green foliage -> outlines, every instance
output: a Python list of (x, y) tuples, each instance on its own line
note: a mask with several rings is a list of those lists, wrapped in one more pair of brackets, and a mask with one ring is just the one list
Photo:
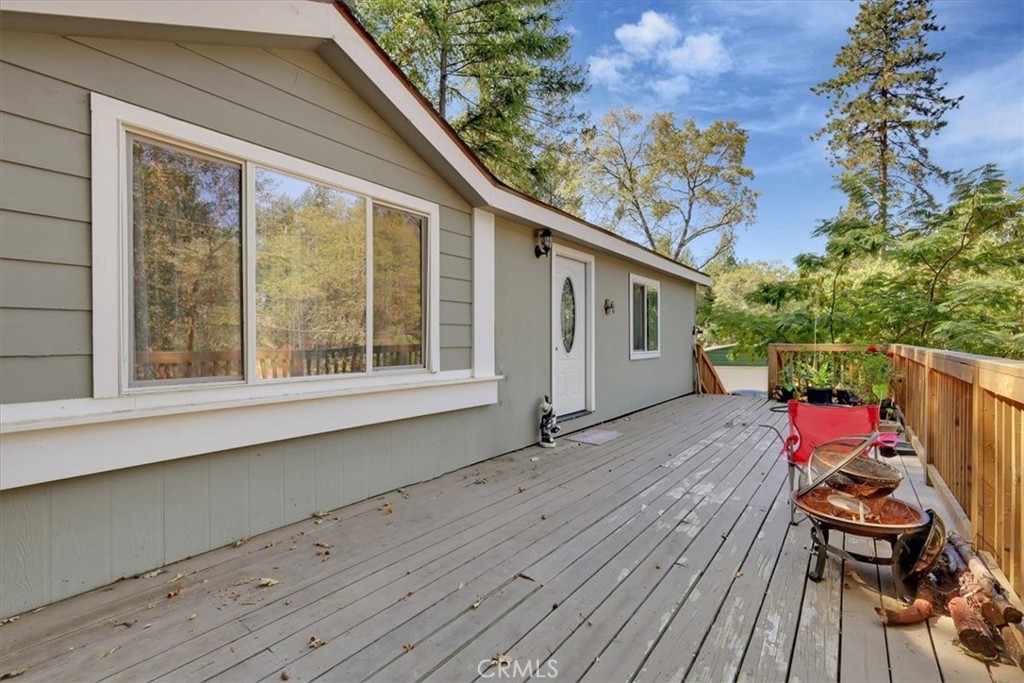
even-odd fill
[[(738, 341), (743, 349), (760, 350), (770, 342), (903, 343), (1024, 360), (1024, 209), (1024, 187), (1013, 191), (997, 169), (988, 165), (969, 173), (955, 175), (948, 203), (941, 206), (925, 200), (911, 208), (905, 218), (906, 232), (898, 237), (879, 232), (847, 211), (818, 228), (829, 239), (824, 254), (798, 256), (796, 271), (768, 282), (773, 273), (763, 264), (746, 264), (714, 277), (716, 283), (702, 303), (702, 323), (714, 336), (715, 342)], [(761, 269), (756, 277), (743, 269)]]
[[(586, 195), (591, 203), (616, 230), (677, 261), (703, 268), (715, 259), (731, 254), (738, 226), (753, 223), (759, 192), (748, 187), (754, 176), (752, 169), (743, 165), (748, 135), (735, 121), (715, 121), (702, 131), (692, 118), (677, 124), (674, 113), (657, 113), (646, 119), (631, 108), (607, 113), (595, 127), (585, 132), (583, 148)], [(702, 252), (694, 253), (699, 244)]]
[(930, 0), (864, 0), (854, 26), (847, 30), (851, 40), (839, 50), (834, 62), (838, 75), (812, 88), (812, 92), (831, 100), (826, 125), (812, 137), (827, 137), (833, 163), (848, 172), (867, 172), (874, 181), (868, 188), (877, 209), (878, 223), (888, 230), (893, 207), (899, 206), (905, 197), (922, 191), (928, 177), (942, 175), (930, 160), (924, 141), (945, 126), (943, 118), (950, 109), (957, 107), (962, 98), (950, 98), (943, 94), (945, 83), (940, 83), (938, 63), (945, 53), (928, 50), (927, 35), (943, 29), (936, 24)]
[(561, 195), (558, 174), (560, 160), (568, 155), (565, 140), (574, 135), (583, 118), (574, 111), (573, 98), (586, 89), (584, 68), (568, 59), (571, 37), (560, 29), (559, 0), (351, 0), (350, 4), (368, 31), (491, 171), (512, 187), (562, 207), (573, 200)]

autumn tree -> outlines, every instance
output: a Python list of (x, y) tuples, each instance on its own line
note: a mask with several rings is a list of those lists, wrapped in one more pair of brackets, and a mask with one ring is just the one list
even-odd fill
[(759, 192), (749, 186), (755, 175), (744, 163), (747, 133), (735, 121), (715, 121), (702, 130), (692, 118), (678, 124), (673, 113), (657, 113), (646, 119), (633, 109), (610, 111), (584, 137), (584, 154), (587, 194), (591, 209), (618, 231), (675, 260), (702, 268), (718, 257), (730, 253), (736, 238), (737, 227), (753, 223)]
[(359, 19), (395, 62), (493, 173), (512, 187), (561, 206), (556, 174), (559, 158), (566, 153), (565, 140), (573, 136), (582, 118), (573, 108), (573, 98), (587, 87), (583, 67), (568, 60), (572, 37), (560, 29), (559, 0), (425, 0), (417, 3), (404, 0), (349, 0)]
[(831, 100), (826, 123), (812, 138), (827, 138), (833, 163), (847, 172), (866, 171), (874, 178), (878, 224), (891, 231), (893, 209), (910, 196), (924, 192), (928, 178), (943, 175), (930, 160), (925, 140), (945, 126), (944, 116), (963, 99), (944, 95), (945, 83), (939, 83), (939, 63), (945, 53), (928, 50), (928, 35), (943, 29), (936, 24), (930, 0), (863, 0), (854, 25), (848, 31), (850, 39), (839, 51), (833, 63), (839, 74), (811, 88), (812, 92)]

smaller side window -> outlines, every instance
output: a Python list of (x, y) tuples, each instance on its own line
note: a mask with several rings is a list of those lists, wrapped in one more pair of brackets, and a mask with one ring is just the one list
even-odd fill
[(630, 317), (631, 337), (630, 359), (639, 359), (660, 357), (660, 282), (635, 275), (630, 275)]

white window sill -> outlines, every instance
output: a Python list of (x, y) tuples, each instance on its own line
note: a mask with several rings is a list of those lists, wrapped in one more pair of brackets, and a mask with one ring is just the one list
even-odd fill
[(372, 386), (352, 385), (340, 388), (323, 383), (298, 382), (256, 386), (222, 387), (132, 395), (106, 399), (83, 399), (4, 405), (0, 419), (0, 489), (12, 488), (294, 438), (492, 404), (497, 402), (499, 376), (472, 377), (470, 370), (378, 377)]
[(656, 359), (661, 357), (660, 351), (652, 352), (637, 352), (633, 351), (630, 355), (630, 360), (645, 360)]

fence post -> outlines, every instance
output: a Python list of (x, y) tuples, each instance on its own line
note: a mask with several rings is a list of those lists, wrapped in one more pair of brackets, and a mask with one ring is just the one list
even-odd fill
[(970, 470), (970, 503), (968, 512), (971, 523), (972, 541), (975, 547), (980, 549), (979, 545), (981, 526), (979, 513), (982, 484), (982, 461), (984, 449), (983, 438), (984, 427), (983, 404), (983, 393), (981, 388), (980, 369), (975, 365), (972, 369), (971, 418), (971, 451), (968, 463)]
[(930, 427), (930, 418), (933, 404), (931, 388), (931, 351), (924, 351), (924, 383), (922, 400), (923, 404), (922, 416), (923, 420), (919, 434), (919, 439), (924, 445), (923, 453), (919, 455), (922, 463), (926, 485), (933, 486), (929, 472), (930, 451), (932, 447)]

